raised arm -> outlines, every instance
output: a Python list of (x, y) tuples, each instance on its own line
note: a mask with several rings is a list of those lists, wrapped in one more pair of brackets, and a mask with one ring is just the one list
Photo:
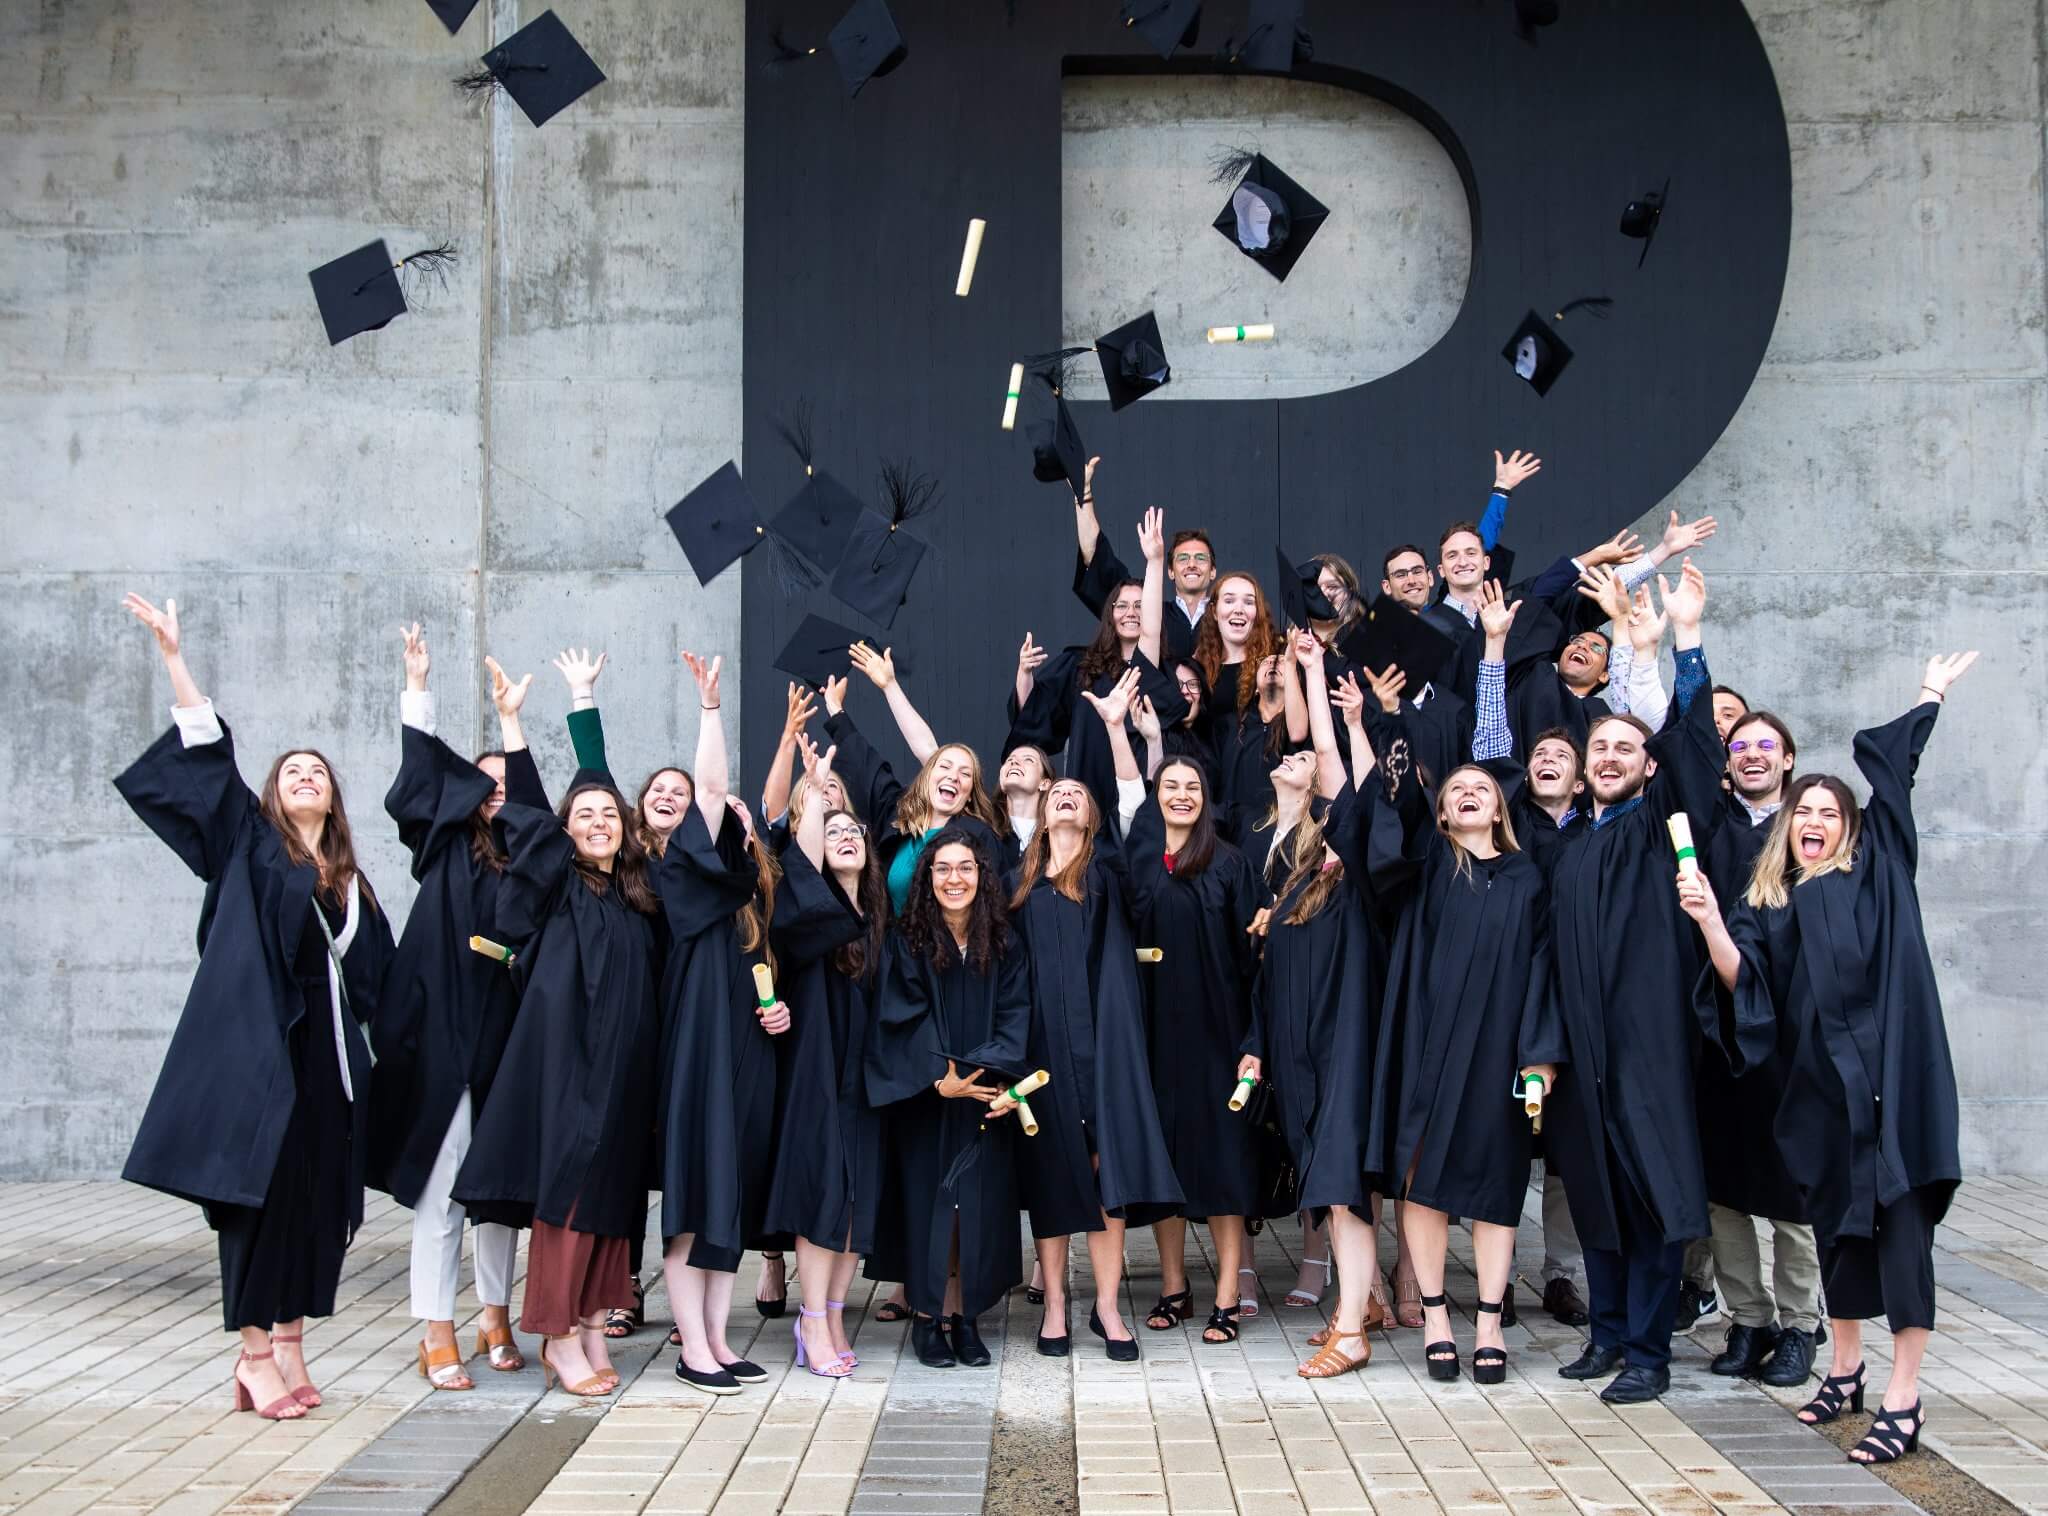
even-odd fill
[(1515, 448), (1505, 459), (1498, 450), (1494, 451), (1495, 467), (1492, 491), (1479, 521), (1479, 533), (1484, 549), (1489, 552), (1497, 545), (1504, 525), (1512, 491), (1541, 469), (1541, 460), (1535, 455)]
[[(827, 806), (821, 802), (809, 804), (796, 829), (794, 840), (815, 871), (822, 877), (826, 874), (824, 855)], [(831, 747), (821, 754), (799, 728), (794, 739), (800, 748), (805, 775), (811, 779), (815, 794), (823, 795), (838, 749)]]
[(1142, 583), (1140, 651), (1155, 667), (1161, 663), (1161, 641), (1163, 621), (1166, 545), (1163, 524), (1163, 512), (1157, 507), (1147, 507), (1137, 532), (1145, 564)]
[(1328, 799), (1350, 787), (1346, 765), (1338, 748), (1324, 665), (1324, 649), (1312, 633), (1299, 628), (1293, 635), (1292, 652), (1300, 671), (1310, 739), (1316, 755), (1318, 768), (1318, 792)]
[(1911, 794), (1919, 758), (1950, 687), (1975, 663), (1978, 653), (1973, 651), (1950, 655), (1936, 655), (1927, 662), (1916, 703), (1907, 713), (1882, 727), (1856, 733), (1853, 757), (1872, 790), (1865, 812), (1865, 832), (1903, 863), (1910, 873), (1917, 871), (1917, 829), (1911, 806)]
[(605, 749), (602, 724), (595, 702), (594, 686), (606, 663), (607, 655), (600, 651), (593, 660), (589, 648), (579, 650), (566, 648), (551, 661), (564, 678), (571, 698), (571, 710), (566, 719), (576, 761), (580, 768), (609, 773), (608, 756)]
[(1133, 817), (1144, 798), (1144, 780), (1125, 725), (1132, 700), (1138, 689), (1140, 674), (1137, 668), (1127, 668), (1107, 694), (1099, 697), (1084, 689), (1080, 693), (1104, 724), (1113, 758), (1114, 770), (1118, 783), (1119, 835), (1127, 833)]
[(1330, 697), (1333, 705), (1341, 712), (1347, 741), (1353, 786), (1360, 788), (1378, 763), (1366, 727), (1366, 696), (1354, 673), (1347, 671), (1331, 690)]
[(1027, 629), (1018, 657), (1013, 695), (1015, 705), (1020, 711), (1030, 699), (1035, 683), (1037, 669), (1046, 661), (1048, 651), (1035, 643), (1032, 633)]
[[(495, 659), (487, 655), (484, 661), (491, 680), (491, 699), (499, 719), (501, 748), (506, 755), (505, 802), (528, 806), (544, 811), (550, 809), (545, 787), (524, 737), (520, 714), (534, 677), (529, 673), (516, 682), (509, 679)], [(598, 754), (596, 763), (585, 762), (580, 741), (578, 745), (578, 766), (604, 771), (601, 726), (595, 730)], [(594, 706), (587, 714), (594, 724), (598, 718)]]
[(421, 624), (416, 622), (399, 628), (403, 642), (403, 663), (404, 681), (401, 692), (400, 707), (402, 725), (433, 736), (435, 729), (435, 710), (428, 683), (431, 661)]
[(1164, 729), (1156, 707), (1141, 689), (1133, 698), (1131, 706), (1131, 722), (1146, 746), (1143, 778), (1148, 783), (1155, 778), (1165, 756)]
[[(1634, 591), (1623, 637), (1631, 652), (1627, 667), (1627, 708), (1655, 731), (1662, 729), (1669, 715), (1670, 698), (1662, 683), (1659, 667), (1659, 650), (1667, 619), (1654, 610), (1648, 587), (1640, 587)], [(1616, 683), (1616, 676), (1610, 671), (1610, 684)]]
[(882, 693), (901, 734), (916, 761), (922, 765), (940, 745), (930, 726), (911, 702), (896, 673), (891, 648), (878, 653), (864, 642), (854, 644), (851, 652), (853, 663)]
[(1639, 585), (1644, 584), (1672, 557), (1683, 557), (1717, 532), (1717, 520), (1711, 515), (1705, 515), (1690, 523), (1681, 523), (1678, 510), (1669, 511), (1668, 521), (1658, 543), (1638, 559), (1621, 568), (1619, 575), (1624, 587), (1632, 591)]
[(1478, 665), (1474, 704), (1476, 723), (1470, 752), (1475, 762), (1507, 756), (1513, 752), (1513, 736), (1507, 713), (1505, 651), (1508, 634), (1523, 601), (1508, 602), (1496, 581), (1486, 580), (1481, 585), (1480, 625), (1483, 635), (1482, 659)]
[[(1304, 689), (1298, 659), (1284, 652), (1274, 659), (1274, 677), (1278, 683), (1288, 742), (1297, 744), (1311, 737), (1312, 731), (1306, 693)], [(1262, 714), (1265, 703), (1262, 690)]]
[(200, 690), (189, 671), (182, 653), (181, 636), (176, 600), (167, 599), (161, 611), (137, 593), (131, 592), (124, 597), (123, 606), (152, 632), (172, 685), (175, 708), (196, 711), (210, 706), (209, 700)]
[(781, 819), (787, 811), (791, 787), (791, 766), (797, 755), (798, 745), (808, 721), (816, 709), (810, 692), (793, 681), (787, 685), (785, 722), (763, 786), (761, 805), (761, 817), (771, 824)]
[(1740, 953), (1726, 925), (1721, 908), (1704, 869), (1695, 868), (1677, 875), (1676, 888), (1681, 909), (1695, 922), (1702, 935), (1715, 974), (1725, 989), (1735, 989), (1741, 965)]
[(1650, 753), (1659, 763), (1658, 782), (1669, 779), (1701, 842), (1720, 814), (1721, 783), (1727, 761), (1712, 720), (1711, 699), (1704, 698), (1712, 680), (1701, 647), (1701, 626), (1706, 598), (1706, 581), (1687, 559), (1675, 590), (1659, 575), (1663, 609), (1673, 629), (1676, 717), (1650, 741)]
[(721, 713), (720, 683), (722, 656), (714, 656), (708, 663), (693, 652), (683, 651), (680, 658), (693, 675), (698, 696), (700, 719), (693, 774), (696, 804), (713, 844), (717, 843), (725, 816), (729, 791), (728, 759)]
[(887, 761), (874, 751), (843, 708), (848, 681), (843, 677), (828, 680), (822, 692), (827, 713), (826, 731), (837, 745), (839, 770), (846, 787), (849, 802), (871, 827), (883, 830), (893, 822), (905, 788)]

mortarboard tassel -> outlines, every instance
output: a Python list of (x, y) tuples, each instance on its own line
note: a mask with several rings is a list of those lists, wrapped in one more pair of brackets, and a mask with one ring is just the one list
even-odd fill
[(1259, 148), (1241, 146), (1220, 146), (1210, 159), (1213, 183), (1223, 183), (1236, 180), (1249, 170), (1259, 156)]
[[(352, 294), (359, 296), (382, 277), (395, 276), (408, 269), (412, 269), (419, 274), (432, 277), (445, 289), (447, 271), (458, 259), (457, 249), (450, 243), (445, 242), (429, 248), (418, 250), (399, 259), (390, 269), (371, 276), (356, 287)], [(405, 292), (410, 303), (419, 303), (413, 297), (416, 290), (406, 287)]]
[(453, 80), (455, 87), (474, 100), (503, 90), (502, 73), (521, 72), (549, 72), (549, 67), (544, 64), (507, 62), (495, 69), (483, 67)]
[(778, 22), (771, 26), (769, 39), (773, 56), (770, 60), (770, 67), (786, 65), (816, 55), (820, 50), (819, 46), (800, 47), (791, 41), (782, 24)]
[(1596, 297), (1580, 297), (1569, 302), (1554, 313), (1554, 319), (1561, 321), (1573, 311), (1583, 309), (1590, 315), (1598, 319), (1609, 319), (1614, 302), (1611, 297), (1598, 296)]
[(1048, 384), (1055, 396), (1062, 394), (1073, 375), (1078, 359), (1084, 356), (1093, 356), (1093, 347), (1070, 347), (1026, 357), (1022, 364), (1028, 374), (1038, 377)]
[(814, 475), (814, 439), (812, 409), (806, 397), (799, 396), (782, 416), (774, 421), (775, 430), (787, 442), (802, 464), (807, 477)]
[[(940, 502), (937, 481), (928, 475), (912, 474), (908, 461), (884, 460), (880, 468), (883, 502), (888, 508), (889, 534), (893, 534), (903, 523), (933, 512)], [(879, 571), (883, 553), (887, 551), (892, 536), (885, 536), (870, 566), (871, 572)], [(934, 552), (930, 544), (926, 544), (927, 554)]]

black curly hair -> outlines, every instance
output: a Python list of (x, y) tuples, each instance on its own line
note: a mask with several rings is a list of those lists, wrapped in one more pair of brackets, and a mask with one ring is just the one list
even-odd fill
[(988, 973), (1009, 949), (1010, 930), (999, 867), (983, 835), (954, 823), (943, 828), (920, 850), (899, 928), (906, 948), (915, 956), (943, 969), (953, 966), (961, 958), (952, 932), (946, 923), (932, 883), (932, 864), (940, 849), (955, 845), (967, 847), (975, 856), (979, 877), (976, 892), (970, 907), (965, 961), (976, 973)]

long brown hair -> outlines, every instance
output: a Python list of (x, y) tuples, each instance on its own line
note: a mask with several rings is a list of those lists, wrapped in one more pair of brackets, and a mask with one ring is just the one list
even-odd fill
[(962, 742), (941, 743), (925, 761), (899, 800), (894, 825), (896, 832), (918, 838), (933, 825), (934, 817), (931, 801), (932, 773), (940, 756), (951, 749), (967, 755), (971, 772), (968, 799), (962, 813), (973, 816), (1000, 834), (1003, 823), (984, 786), (982, 764), (974, 750)]
[(1172, 855), (1171, 870), (1175, 878), (1187, 882), (1198, 878), (1211, 863), (1218, 843), (1218, 836), (1213, 817), (1216, 801), (1208, 771), (1201, 761), (1189, 754), (1167, 756), (1154, 779), (1154, 793), (1156, 798), (1158, 785), (1170, 770), (1182, 768), (1194, 774), (1201, 786), (1202, 806), (1179, 852)]
[(1008, 951), (1011, 927), (999, 885), (999, 873), (993, 853), (978, 835), (956, 824), (942, 828), (919, 853), (899, 928), (905, 946), (912, 955), (939, 968), (949, 968), (960, 961), (960, 955), (935, 894), (932, 879), (932, 864), (939, 850), (954, 845), (965, 846), (976, 859), (978, 875), (976, 895), (970, 908), (966, 964), (977, 973), (988, 973)]
[[(756, 872), (756, 893), (733, 915), (738, 945), (743, 952), (758, 952), (772, 972), (778, 967), (770, 936), (776, 889), (782, 873), (779, 861), (763, 842), (756, 829), (738, 815), (727, 817), (727, 823), (742, 827), (748, 853)], [(741, 803), (728, 796), (728, 810), (734, 809)]]
[(1269, 878), (1276, 859), (1286, 873), (1275, 890), (1275, 902), (1283, 900), (1299, 886), (1302, 891), (1282, 920), (1288, 925), (1304, 925), (1322, 912), (1344, 877), (1342, 863), (1324, 868), (1325, 820), (1306, 807), (1302, 816), (1268, 862)]
[(1257, 706), (1258, 670), (1264, 659), (1282, 650), (1265, 595), (1256, 578), (1248, 572), (1235, 571), (1219, 576), (1212, 587), (1209, 608), (1197, 628), (1194, 657), (1209, 690), (1216, 690), (1226, 651), (1221, 636), (1217, 605), (1223, 586), (1231, 579), (1243, 580), (1252, 587), (1255, 611), (1237, 681), (1237, 714), (1240, 725)]
[[(1754, 908), (1781, 908), (1788, 904), (1791, 887), (1828, 873), (1853, 871), (1863, 815), (1854, 794), (1843, 781), (1829, 774), (1816, 773), (1800, 776), (1788, 786), (1784, 801), (1772, 819), (1769, 833), (1756, 859), (1745, 899)], [(1824, 788), (1836, 802), (1842, 814), (1843, 828), (1840, 844), (1833, 852), (1810, 867), (1792, 860), (1790, 838), (1796, 806), (1807, 790)]]
[(1010, 910), (1022, 909), (1039, 880), (1048, 879), (1059, 894), (1076, 903), (1086, 901), (1088, 875), (1094, 853), (1094, 841), (1101, 819), (1092, 790), (1076, 781), (1063, 781), (1076, 784), (1085, 798), (1082, 845), (1067, 865), (1056, 872), (1049, 872), (1051, 864), (1050, 827), (1047, 822), (1047, 804), (1053, 791), (1050, 787), (1040, 799), (1039, 821), (1022, 859), (1018, 884), (1010, 899)]
[(1334, 648), (1364, 617), (1366, 606), (1359, 577), (1348, 561), (1337, 554), (1317, 554), (1311, 561), (1334, 574), (1347, 593), (1348, 599), (1346, 608), (1342, 611), (1325, 646)]
[(1452, 849), (1457, 874), (1470, 878), (1472, 855), (1453, 833), (1443, 810), (1443, 799), (1451, 779), (1461, 772), (1472, 772), (1484, 778), (1492, 790), (1496, 805), (1496, 812), (1490, 830), (1490, 839), (1498, 854), (1506, 854), (1521, 851), (1509, 816), (1505, 795), (1497, 779), (1485, 768), (1476, 764), (1464, 764), (1454, 768), (1445, 775), (1439, 786), (1435, 812), (1436, 827)]
[[(323, 752), (305, 746), (285, 749), (273, 760), (260, 792), (259, 804), (261, 812), (279, 834), (289, 861), (296, 866), (316, 868), (318, 875), (318, 892), (332, 905), (344, 904), (350, 880), (358, 881), (362, 896), (372, 909), (381, 909), (372, 888), (358, 866), (338, 773)], [(316, 759), (326, 771), (329, 787), (329, 805), (316, 851), (307, 849), (297, 829), (285, 813), (279, 788), (279, 776), (286, 759), (301, 755)]]
[[(509, 863), (509, 855), (500, 845), (493, 821), (484, 814), (484, 808), (481, 804), (470, 818), (469, 837), (471, 856), (477, 867), (501, 874)], [(489, 750), (477, 755), (474, 761), (479, 770), (486, 759), (497, 759), (503, 765), (508, 755), (502, 750)]]
[(654, 914), (659, 904), (648, 877), (648, 852), (640, 837), (635, 813), (615, 784), (587, 782), (572, 788), (558, 805), (557, 814), (565, 827), (576, 797), (595, 789), (611, 795), (621, 812), (620, 845), (609, 873), (576, 853), (574, 866), (583, 883), (596, 895), (605, 896), (616, 884), (621, 901), (630, 909), (643, 914)]
[(694, 804), (696, 782), (688, 770), (678, 765), (664, 765), (652, 770), (643, 781), (631, 810), (630, 824), (641, 846), (649, 856), (658, 857), (664, 854), (668, 838), (672, 833), (658, 832), (645, 824), (645, 800), (654, 780), (664, 773), (678, 773), (689, 783), (691, 792), (690, 803)]
[[(880, 964), (883, 943), (889, 920), (890, 902), (878, 850), (871, 845), (865, 848), (865, 860), (858, 879), (855, 894), (862, 925), (861, 934), (838, 948), (832, 956), (832, 967), (846, 977), (862, 982), (870, 981)], [(849, 809), (835, 808), (826, 813), (824, 821), (827, 826), (837, 817), (859, 825), (859, 818)], [(823, 871), (835, 881), (828, 856)]]
[(1142, 582), (1126, 577), (1105, 600), (1096, 635), (1080, 660), (1077, 676), (1081, 688), (1092, 688), (1095, 681), (1107, 674), (1120, 672), (1126, 663), (1114, 613), (1117, 602), (1125, 590), (1135, 588), (1142, 592)]

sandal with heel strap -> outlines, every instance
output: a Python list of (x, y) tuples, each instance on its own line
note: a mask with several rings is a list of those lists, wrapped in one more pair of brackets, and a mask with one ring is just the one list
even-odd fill
[[(1479, 1384), (1494, 1385), (1505, 1383), (1508, 1356), (1503, 1348), (1475, 1347), (1472, 1362), (1473, 1381)], [(1504, 1302), (1480, 1300), (1475, 1303), (1476, 1312), (1502, 1315)]]
[(911, 1311), (905, 1302), (890, 1299), (884, 1301), (872, 1311), (872, 1319), (877, 1322), (886, 1323), (902, 1322), (910, 1319)]
[(631, 1336), (645, 1324), (645, 1296), (641, 1284), (636, 1280), (633, 1287), (634, 1305), (630, 1308), (614, 1308), (608, 1312), (603, 1327), (604, 1335), (609, 1339), (620, 1340)]
[[(788, 1297), (788, 1273), (784, 1254), (778, 1251), (772, 1252), (765, 1251), (760, 1254), (763, 1264), (760, 1277), (757, 1281), (757, 1292), (754, 1303), (759, 1315), (764, 1318), (779, 1318), (785, 1314)], [(783, 1268), (782, 1291), (778, 1296), (761, 1297), (758, 1290), (766, 1279), (769, 1264)]]
[(1256, 1269), (1251, 1267), (1242, 1267), (1238, 1270), (1239, 1282), (1238, 1294), (1240, 1321), (1251, 1321), (1258, 1317), (1260, 1308), (1258, 1301), (1259, 1276)]
[[(858, 1367), (859, 1359), (853, 1350), (849, 1348), (839, 1354), (840, 1359), (847, 1364), (849, 1368)], [(841, 1312), (843, 1334), (843, 1314), (845, 1306), (845, 1301), (828, 1301), (825, 1305), (825, 1309), (829, 1312)]]
[[(1223, 1345), (1237, 1341), (1239, 1337), (1238, 1319), (1240, 1307), (1233, 1305), (1229, 1307), (1217, 1307), (1212, 1310), (1202, 1334), (1203, 1341), (1211, 1345)], [(1225, 1335), (1212, 1337), (1209, 1333), (1221, 1333)]]
[(237, 1412), (254, 1411), (263, 1419), (278, 1421), (304, 1418), (308, 1408), (290, 1392), (260, 1408), (255, 1405), (253, 1395), (239, 1373), (240, 1363), (255, 1362), (274, 1358), (274, 1350), (252, 1354), (243, 1349), (232, 1376), (235, 1395), (235, 1408)]
[[(1917, 1399), (1912, 1407), (1901, 1410), (1880, 1409), (1866, 1435), (1847, 1455), (1849, 1461), (1866, 1467), (1893, 1462), (1916, 1450), (1926, 1419), (1921, 1402)], [(1903, 1423), (1912, 1421), (1910, 1432)]]
[(842, 1379), (852, 1374), (852, 1368), (836, 1351), (825, 1360), (814, 1360), (803, 1341), (802, 1328), (804, 1319), (823, 1320), (827, 1314), (825, 1310), (813, 1310), (799, 1305), (799, 1320), (792, 1323), (792, 1332), (795, 1345), (795, 1367), (806, 1368), (813, 1376)]
[(490, 1368), (502, 1372), (522, 1371), (527, 1365), (515, 1341), (511, 1328), (507, 1326), (494, 1328), (480, 1326), (476, 1341), (475, 1354), (486, 1357)]
[(1396, 1325), (1409, 1329), (1416, 1329), (1424, 1326), (1423, 1304), (1418, 1281), (1412, 1276), (1403, 1277), (1397, 1273), (1394, 1287), (1395, 1299), (1394, 1320)]
[(1191, 1286), (1173, 1294), (1163, 1293), (1145, 1319), (1146, 1328), (1155, 1331), (1170, 1331), (1191, 1318), (1193, 1310)]
[(1312, 1292), (1298, 1286), (1288, 1291), (1282, 1302), (1283, 1306), (1300, 1309), (1312, 1308), (1318, 1305), (1331, 1280), (1333, 1267), (1332, 1260), (1328, 1258), (1319, 1259), (1303, 1256), (1300, 1268), (1319, 1267), (1324, 1271), (1324, 1282), (1322, 1287)]
[[(1426, 1342), (1424, 1350), (1429, 1378), (1441, 1382), (1451, 1382), (1459, 1378), (1462, 1372), (1462, 1361), (1454, 1339), (1447, 1338)], [(1432, 1295), (1418, 1295), (1419, 1304), (1425, 1309), (1447, 1308), (1447, 1297), (1442, 1292)]]
[(1824, 1377), (1819, 1391), (1797, 1414), (1802, 1424), (1813, 1426), (1831, 1423), (1841, 1415), (1845, 1404), (1859, 1414), (1863, 1411), (1866, 1385), (1866, 1365), (1860, 1362), (1852, 1374)]
[[(320, 1391), (310, 1384), (292, 1388), (291, 1393), (300, 1404), (308, 1409), (317, 1408), (323, 1404), (323, 1398)], [(303, 1345), (303, 1330), (300, 1334), (284, 1335), (273, 1333), (271, 1338), (273, 1345), (280, 1342), (295, 1345)]]
[[(1362, 1369), (1370, 1362), (1371, 1346), (1367, 1332), (1343, 1333), (1331, 1330), (1325, 1343), (1316, 1354), (1297, 1368), (1298, 1376), (1307, 1379), (1331, 1378)], [(1359, 1341), (1362, 1351), (1358, 1357), (1352, 1357), (1340, 1345), (1347, 1340)]]
[(419, 1371), (435, 1391), (466, 1391), (475, 1389), (475, 1385), (466, 1372), (459, 1346), (453, 1343), (439, 1347), (431, 1347), (424, 1341), (417, 1343)]
[(566, 1392), (579, 1397), (594, 1398), (605, 1396), (617, 1387), (617, 1381), (608, 1380), (602, 1375), (595, 1374), (579, 1383), (571, 1384), (561, 1376), (549, 1359), (546, 1351), (547, 1343), (552, 1340), (569, 1340), (566, 1336), (558, 1339), (544, 1338), (539, 1349), (539, 1356), (543, 1372), (544, 1390), (559, 1382)]

